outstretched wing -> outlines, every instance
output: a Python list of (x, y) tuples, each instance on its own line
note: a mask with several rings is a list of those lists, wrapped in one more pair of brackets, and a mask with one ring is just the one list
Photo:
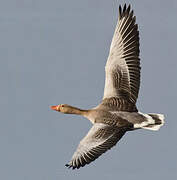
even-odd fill
[(115, 97), (120, 99), (124, 99), (134, 104), (135, 104), (138, 97), (139, 88), (140, 84), (140, 70), (139, 47), (139, 37), (138, 26), (135, 22), (135, 17), (132, 10), (130, 13), (130, 4), (127, 9), (125, 3), (123, 10), (119, 5), (119, 16), (118, 23), (116, 27), (115, 32), (113, 37), (107, 62), (105, 69), (106, 73), (105, 85), (104, 94), (103, 100)]
[(125, 133), (125, 130), (119, 130), (118, 128), (107, 125), (100, 123), (95, 123), (88, 133), (81, 141), (76, 151), (73, 156), (71, 161), (67, 164), (65, 165), (68, 166), (70, 168), (72, 167), (73, 169), (82, 167), (89, 163), (93, 161), (97, 158), (102, 154), (115, 145), (121, 138)]

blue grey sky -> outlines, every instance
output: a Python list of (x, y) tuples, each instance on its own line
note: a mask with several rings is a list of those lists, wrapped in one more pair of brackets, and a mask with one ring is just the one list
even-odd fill
[[(1, 84), (0, 97), (0, 112), (1, 116), (0, 125), (0, 180), (69, 180), (74, 179), (81, 180), (100, 179), (104, 180), (111, 179), (141, 180), (158, 179), (164, 180), (177, 178), (177, 151), (176, 132), (177, 122), (176, 118), (177, 80), (177, 4), (177, 0), (129, 0), (125, 1), (121, 0), (49, 0), (0, 0), (0, 80)], [(64, 115), (50, 110), (49, 105), (65, 103), (87, 109), (95, 106), (101, 101), (104, 87), (104, 68), (107, 58), (111, 41), (118, 16), (118, 5), (126, 2), (132, 5), (139, 25), (140, 37), (141, 64), (142, 68), (141, 85), (138, 103), (138, 107), (141, 112), (153, 112), (166, 114), (166, 124), (157, 132), (142, 130), (127, 133), (117, 145), (94, 162), (76, 171), (69, 170), (64, 166), (70, 159), (79, 142), (87, 132), (91, 126), (90, 122), (84, 118), (72, 115)]]

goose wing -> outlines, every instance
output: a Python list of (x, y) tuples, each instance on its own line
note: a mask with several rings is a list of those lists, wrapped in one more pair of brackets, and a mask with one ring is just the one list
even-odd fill
[(103, 100), (109, 101), (109, 98), (116, 98), (123, 99), (135, 104), (138, 97), (139, 88), (140, 84), (140, 70), (139, 47), (139, 35), (138, 26), (135, 22), (135, 17), (132, 10), (130, 13), (130, 4), (127, 9), (125, 3), (123, 10), (119, 5), (119, 17), (112, 41), (108, 58), (105, 69), (106, 73), (105, 84), (104, 95)]
[(115, 127), (100, 123), (95, 123), (88, 133), (80, 142), (76, 151), (73, 155), (71, 161), (67, 164), (65, 165), (69, 168), (73, 168), (73, 169), (82, 167), (98, 158), (98, 157), (116, 144), (121, 138), (125, 133), (125, 130), (121, 130)]

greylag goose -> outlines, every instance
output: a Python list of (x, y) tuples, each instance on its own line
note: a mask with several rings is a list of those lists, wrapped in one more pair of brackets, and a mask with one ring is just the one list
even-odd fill
[(133, 10), (130, 11), (130, 4), (127, 8), (125, 3), (123, 8), (119, 5), (119, 17), (112, 41), (108, 58), (105, 68), (106, 75), (105, 82), (104, 94), (102, 102), (97, 106), (92, 109), (84, 110), (66, 104), (62, 104), (55, 106), (51, 106), (51, 109), (62, 113), (82, 115), (94, 124), (88, 133), (80, 142), (77, 149), (73, 155), (71, 161), (66, 166), (73, 169), (82, 167), (93, 161), (109, 149), (111, 149), (122, 137), (126, 132), (139, 129), (158, 130), (164, 123), (164, 114), (147, 114), (141, 113), (137, 110), (136, 103), (138, 96), (140, 81), (140, 70), (139, 45), (139, 35), (138, 26), (135, 21), (135, 17), (133, 14)]

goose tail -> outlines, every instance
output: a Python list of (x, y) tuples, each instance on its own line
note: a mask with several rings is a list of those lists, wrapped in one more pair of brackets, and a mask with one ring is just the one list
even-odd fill
[(134, 124), (134, 128), (140, 128), (149, 130), (156, 131), (160, 129), (164, 124), (164, 119), (165, 119), (163, 114), (157, 114), (153, 113), (145, 114), (141, 113), (141, 115), (143, 115), (145, 119), (145, 121), (142, 121), (144, 122)]

